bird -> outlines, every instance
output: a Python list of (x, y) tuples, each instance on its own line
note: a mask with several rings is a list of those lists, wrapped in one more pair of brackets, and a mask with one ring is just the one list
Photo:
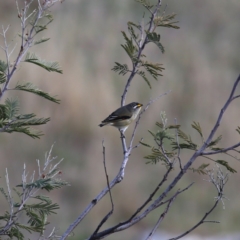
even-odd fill
[(119, 129), (120, 132), (122, 137), (124, 138), (124, 133), (130, 124), (130, 123), (134, 121), (140, 112), (141, 109), (143, 105), (141, 103), (135, 102), (133, 102), (119, 108), (113, 112), (105, 119), (99, 125), (100, 127), (107, 126), (105, 125), (113, 126)]

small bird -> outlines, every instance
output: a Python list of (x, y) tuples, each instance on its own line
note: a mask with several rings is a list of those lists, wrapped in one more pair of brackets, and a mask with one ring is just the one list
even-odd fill
[(112, 113), (105, 119), (103, 120), (99, 126), (102, 127), (106, 125), (114, 126), (114, 127), (118, 128), (121, 133), (122, 137), (124, 137), (124, 135), (123, 134), (128, 127), (132, 121), (134, 121), (140, 112), (141, 109), (143, 105), (139, 103), (135, 102), (133, 102), (131, 103), (119, 108)]

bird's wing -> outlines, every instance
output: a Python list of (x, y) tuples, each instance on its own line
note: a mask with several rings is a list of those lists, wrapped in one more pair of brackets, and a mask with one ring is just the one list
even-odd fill
[[(126, 113), (126, 110), (123, 110), (121, 107), (120, 109), (118, 109), (111, 114), (104, 120), (101, 122), (117, 121), (122, 120), (126, 120), (131, 118), (132, 116), (133, 115), (129, 112)], [(124, 111), (125, 113), (123, 116), (122, 112)]]

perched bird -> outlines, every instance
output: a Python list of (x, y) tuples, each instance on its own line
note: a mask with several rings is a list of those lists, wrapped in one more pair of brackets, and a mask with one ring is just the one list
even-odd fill
[(133, 102), (131, 103), (119, 108), (112, 113), (105, 119), (103, 120), (99, 126), (102, 127), (106, 125), (114, 126), (114, 127), (118, 128), (121, 133), (122, 137), (124, 137), (123, 134), (128, 127), (132, 121), (134, 121), (140, 112), (141, 108), (143, 105), (139, 103), (135, 102)]

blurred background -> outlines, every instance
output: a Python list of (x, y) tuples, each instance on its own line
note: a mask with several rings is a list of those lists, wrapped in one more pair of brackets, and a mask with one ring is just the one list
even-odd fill
[[(20, 183), (24, 162), (29, 172), (37, 169), (36, 159), (44, 160), (44, 156), (54, 142), (53, 155), (65, 159), (61, 165), (62, 177), (72, 185), (52, 192), (51, 196), (61, 207), (57, 215), (50, 218), (51, 227), (56, 226), (61, 235), (89, 203), (106, 185), (102, 159), (102, 139), (105, 141), (107, 166), (110, 179), (114, 178), (122, 162), (122, 152), (119, 132), (112, 127), (99, 128), (98, 124), (120, 105), (121, 96), (128, 76), (119, 76), (111, 70), (116, 62), (129, 63), (129, 59), (120, 45), (124, 43), (121, 31), (127, 31), (127, 21), (140, 22), (144, 12), (147, 21), (147, 11), (139, 4), (132, 0), (68, 0), (51, 8), (54, 20), (42, 37), (50, 37), (51, 40), (32, 49), (38, 56), (49, 61), (58, 61), (62, 67), (64, 74), (50, 73), (38, 67), (24, 62), (18, 69), (10, 85), (15, 86), (16, 82), (31, 82), (61, 99), (61, 105), (51, 103), (32, 94), (16, 92), (7, 92), (6, 97), (18, 97), (23, 114), (35, 112), (40, 117), (51, 117), (50, 123), (39, 128), (45, 135), (39, 140), (34, 140), (22, 134), (1, 134), (0, 142), (1, 162), (1, 185), (5, 186), (5, 169), (8, 168), (12, 187)], [(145, 104), (151, 99), (171, 89), (169, 94), (153, 104), (144, 115), (135, 139), (136, 144), (143, 137), (145, 142), (152, 141), (147, 129), (156, 131), (155, 122), (160, 120), (160, 111), (166, 111), (169, 124), (173, 124), (175, 117), (184, 131), (193, 136), (194, 140), (200, 143), (200, 139), (191, 128), (192, 121), (200, 122), (206, 138), (213, 126), (220, 110), (228, 97), (234, 82), (240, 72), (239, 50), (240, 30), (239, 0), (181, 0), (164, 0), (161, 7), (168, 14), (175, 12), (181, 29), (160, 29), (161, 41), (166, 51), (163, 55), (154, 44), (150, 45), (144, 50), (148, 60), (162, 63), (165, 69), (158, 81), (151, 79), (152, 89), (139, 77), (135, 78), (128, 93), (127, 102), (136, 101)], [(112, 190), (115, 207), (114, 214), (103, 228), (111, 226), (128, 218), (150, 194), (161, 179), (165, 169), (161, 164), (154, 165), (146, 164), (144, 157), (149, 153), (147, 148), (141, 147), (133, 151), (123, 181)], [(185, 187), (192, 182), (196, 182), (188, 191), (181, 194), (175, 201), (159, 229), (175, 236), (191, 228), (212, 206), (217, 193), (212, 185), (206, 181), (207, 177), (188, 172), (176, 189)], [(193, 232), (204, 239), (215, 234), (232, 234), (239, 231), (240, 213), (239, 173), (232, 174), (225, 190), (226, 197), (225, 208), (220, 204), (210, 217), (210, 220), (218, 220), (220, 224), (206, 223)], [(235, 101), (228, 109), (220, 126), (218, 134), (224, 136), (220, 146), (228, 146), (239, 141), (239, 136), (235, 130), (239, 123), (240, 116), (239, 101)], [(0, 1), (0, 23), (4, 26), (11, 25), (7, 36), (12, 47), (17, 41), (16, 54), (19, 50), (19, 39), (17, 35), (20, 31), (20, 23), (17, 13), (15, 1)], [(95, 229), (101, 219), (110, 209), (109, 197), (105, 197), (90, 213), (76, 229), (71, 239), (84, 239)], [(107, 237), (114, 240), (127, 239), (142, 239), (142, 235), (150, 231), (160, 215), (162, 208), (148, 215), (143, 221), (127, 230)], [(240, 163), (224, 156), (218, 156), (227, 161), (240, 173)], [(0, 209), (5, 210), (7, 206), (4, 197), (0, 195)], [(194, 164), (195, 168), (208, 161), (200, 159)], [(133, 125), (126, 132), (127, 141), (130, 139)], [(187, 161), (190, 154), (183, 153), (183, 162)], [(0, 59), (5, 60), (4, 52), (0, 51)], [(177, 167), (169, 179), (169, 182), (177, 172)], [(3, 46), (2, 37), (0, 42)]]

